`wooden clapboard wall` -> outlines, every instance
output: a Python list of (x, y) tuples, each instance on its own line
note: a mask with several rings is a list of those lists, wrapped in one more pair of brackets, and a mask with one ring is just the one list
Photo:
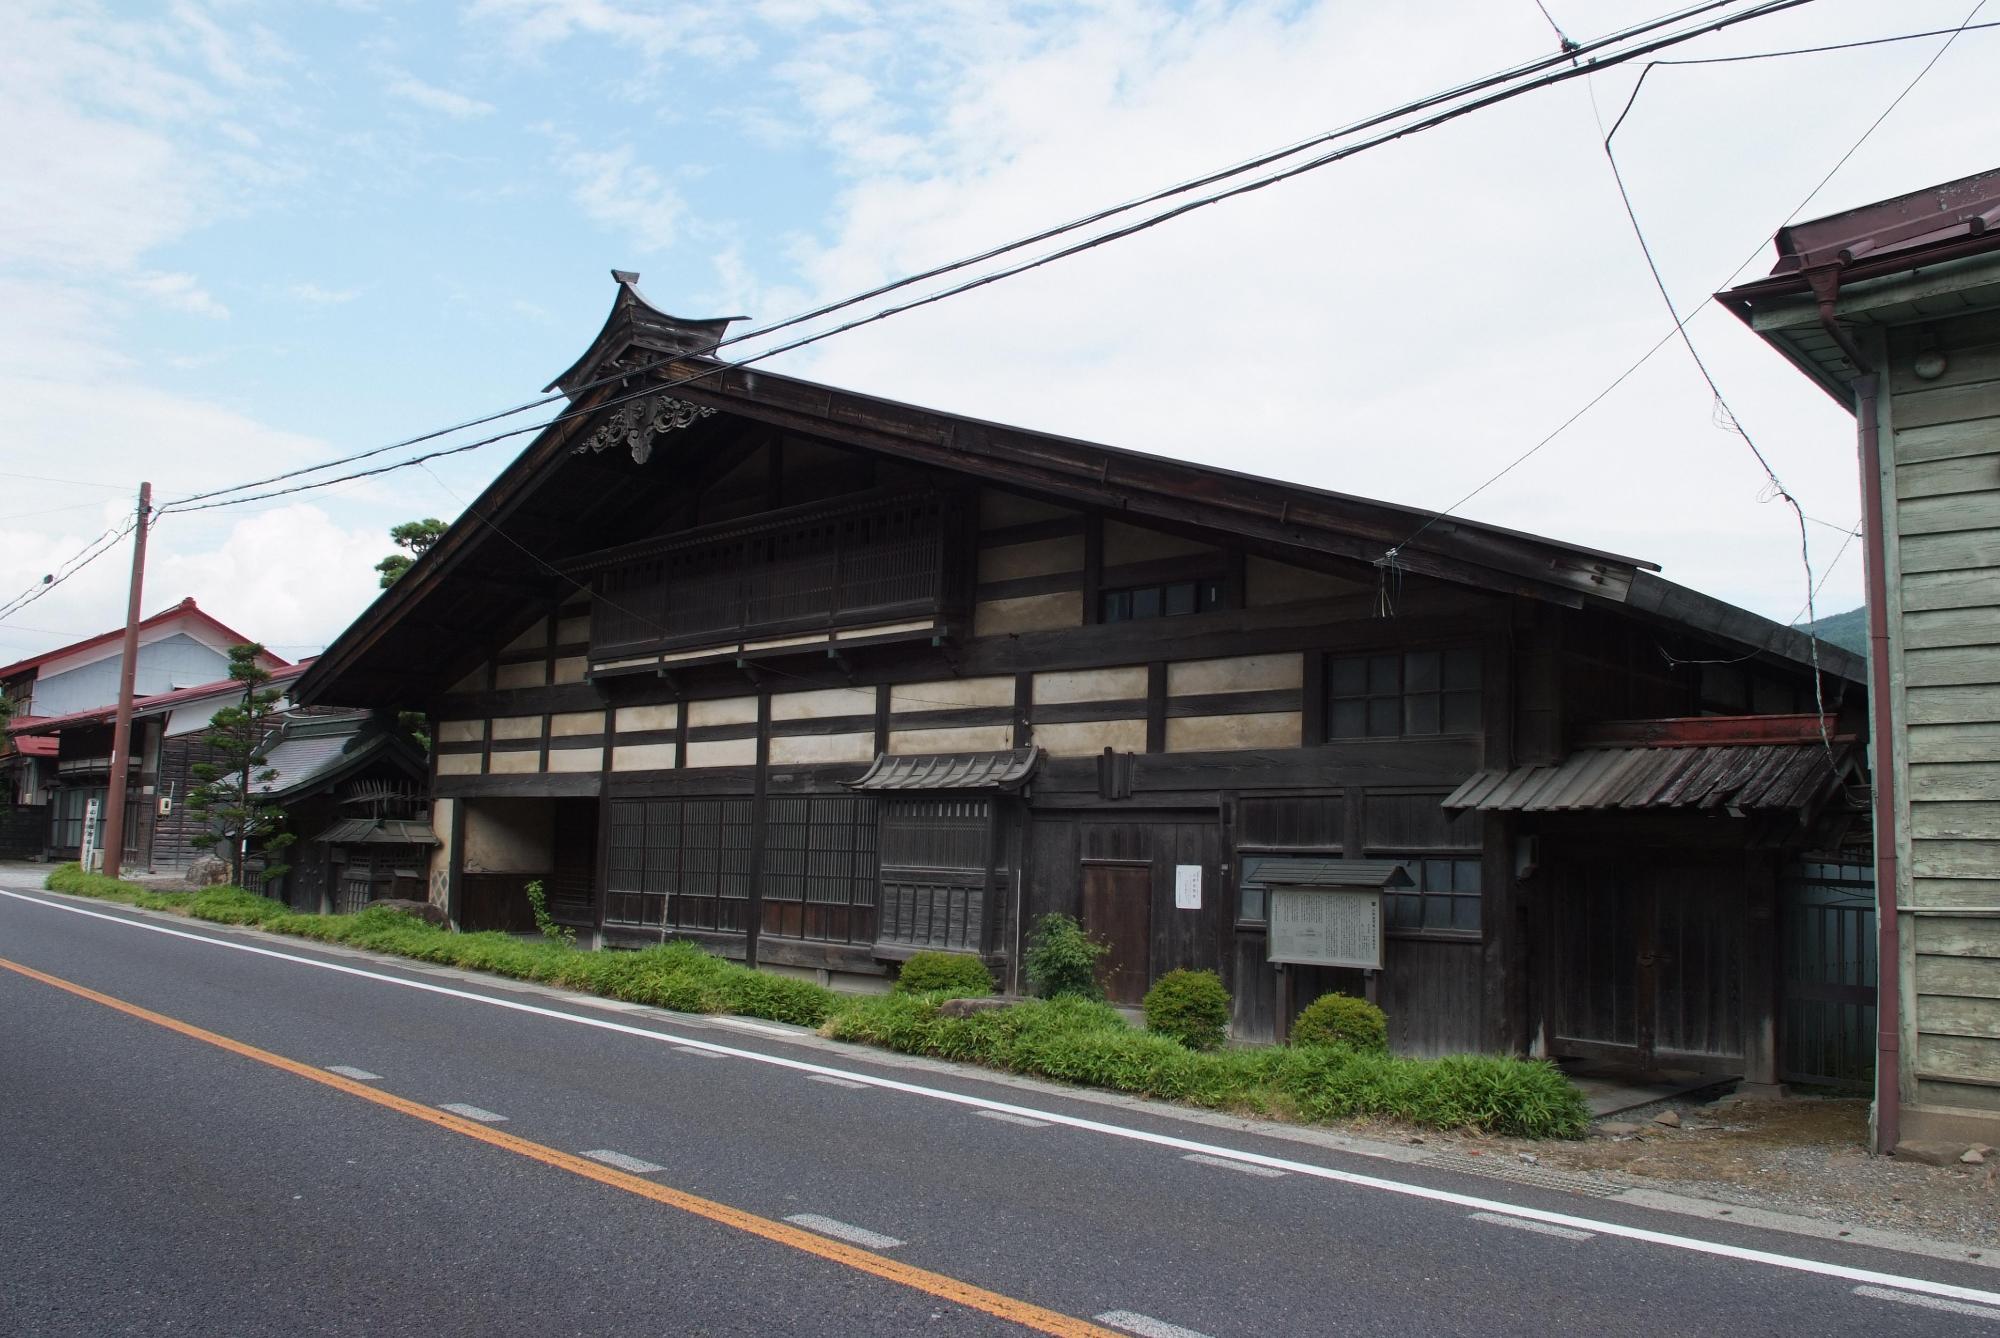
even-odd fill
[[(1887, 393), (1882, 399), (1883, 496), (1889, 607), (1892, 701), (1899, 747), (1895, 760), (1898, 800), (1907, 1097), (1927, 1105), (2000, 1112), (2000, 313), (1990, 311), (1893, 330), (1888, 337)], [(1942, 375), (1919, 377), (1916, 358), (1927, 351), (1944, 356)]]

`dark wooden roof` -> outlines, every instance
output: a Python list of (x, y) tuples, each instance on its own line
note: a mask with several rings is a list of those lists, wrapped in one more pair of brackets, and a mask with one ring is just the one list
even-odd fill
[(1401, 862), (1386, 860), (1269, 858), (1260, 860), (1256, 867), (1254, 882), (1275, 887), (1404, 889), (1414, 885)]
[[(1364, 572), (1388, 558), (1398, 572), (1574, 606), (1595, 602), (1624, 606), (1653, 563), (1409, 507), (925, 409), (757, 369), (727, 366), (697, 351), (713, 347), (728, 320), (685, 321), (652, 308), (622, 271), (611, 317), (585, 354), (555, 384), (580, 388), (625, 366), (627, 378), (571, 394), (578, 414), (547, 427), (414, 565), (334, 642), (301, 679), (295, 696), (300, 702), (403, 707), (428, 698), (471, 669), (488, 650), (497, 625), (521, 619), (524, 610), (580, 589), (560, 566), (586, 553), (643, 538), (686, 492), (689, 474), (733, 443), (790, 433), (1063, 503), (1107, 507), (1134, 518), (1220, 531), (1294, 560), (1349, 563)], [(623, 452), (579, 450), (611, 409), (650, 385), (714, 412), (662, 439), (661, 454), (642, 465)], [(1722, 608), (1768, 641), (1784, 631), (1760, 618), (1686, 593), (1694, 617)], [(1660, 581), (1653, 592), (1680, 590)]]
[(1442, 802), (1444, 808), (1496, 812), (1662, 811), (1799, 812), (1812, 808), (1841, 780), (1857, 757), (1852, 737), (1821, 737), (1818, 717), (1788, 715), (1635, 721), (1600, 727), (1587, 745), (1559, 763), (1483, 771), (1471, 777)]
[(1037, 746), (1004, 751), (927, 755), (879, 755), (868, 771), (855, 780), (846, 783), (849, 788), (865, 792), (898, 791), (1016, 791), (1031, 778), (1043, 754)]

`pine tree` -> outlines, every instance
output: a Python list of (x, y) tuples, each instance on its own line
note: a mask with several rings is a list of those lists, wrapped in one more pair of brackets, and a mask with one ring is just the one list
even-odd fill
[(387, 590), (442, 536), (448, 527), (446, 523), (436, 517), (396, 524), (389, 532), (392, 541), (401, 549), (407, 550), (408, 555), (402, 552), (394, 553), (382, 559), (375, 568), (379, 575), (380, 588)]
[(267, 766), (267, 749), (273, 740), (282, 692), (266, 687), (272, 675), (257, 661), (266, 651), (259, 643), (245, 643), (230, 648), (229, 677), (245, 687), (241, 702), (217, 710), (202, 737), (219, 760), (196, 763), (190, 768), (199, 784), (187, 797), (191, 812), (210, 823), (210, 830), (193, 836), (193, 844), (203, 848), (224, 847), (233, 885), (244, 886), (246, 856), (254, 842), (268, 860), (260, 879), (266, 883), (286, 873), (288, 866), (268, 862), (297, 838), (282, 829), (286, 818), (282, 806), (256, 799), (255, 788), (274, 779), (277, 773)]

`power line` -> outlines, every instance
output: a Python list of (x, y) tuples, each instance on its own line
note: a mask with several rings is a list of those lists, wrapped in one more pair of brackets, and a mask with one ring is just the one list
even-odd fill
[[(106, 553), (112, 551), (125, 536), (131, 532), (134, 524), (127, 522), (123, 527), (100, 537), (104, 542), (93, 550), (87, 546), (85, 551), (65, 564), (66, 570), (58, 569), (58, 574), (51, 574), (0, 609), (0, 618), (6, 618), (27, 607), (67, 581)], [(93, 540), (92, 545), (99, 545), (99, 540)]]
[[(712, 354), (723, 347), (774, 334), (934, 278), (949, 274), (1103, 222), (1113, 217), (1240, 176), (1367, 129), (1401, 119), (1446, 102), (1514, 81), (1568, 59), (1618, 45), (1697, 15), (1723, 8), (1736, 0), (1705, 0), (1698, 4), (1635, 25), (1584, 44), (1571, 43), (1563, 55), (1535, 59), (1351, 123), (1217, 171), (1211, 172), (953, 261), (893, 281), (773, 323), (721, 339), (704, 352)], [(232, 487), (181, 497), (167, 504), (175, 509), (192, 509), (187, 504), (306, 475), (443, 437), (555, 402), (565, 396), (558, 394), (536, 398), (515, 407), (362, 452)], [(803, 340), (798, 340), (733, 364), (743, 366), (894, 315), (1075, 253), (1086, 246), (1064, 251), (912, 303), (906, 304)], [(1666, 45), (1808, 0), (1768, 0), (1741, 14), (1672, 38)], [(1229, 192), (1166, 212), (1135, 227), (1111, 232), (1090, 246), (1125, 236), (1237, 192)], [(656, 369), (672, 359), (662, 358), (644, 367), (627, 369), (571, 389), (568, 398), (618, 379)], [(1329, 157), (1255, 183), (1249, 190), (1338, 159)], [(1659, 43), (1614, 56), (1598, 64), (1601, 68), (1661, 48)], [(486, 439), (481, 445), (502, 439), (512, 433)], [(1531, 84), (1518, 90), (1524, 92), (1541, 85)]]
[[(1795, 496), (1787, 489), (1766, 456), (1736, 415), (1686, 329), (1687, 320), (1679, 316), (1637, 214), (1612, 147), (1612, 140), (1627, 118), (1652, 65), (1642, 73), (1620, 114), (1603, 138), (1603, 149), (1623, 206), (1656, 287), (1682, 341), (1721, 415), (1721, 425), (1741, 437), (1767, 478), (1767, 490), (1786, 503), (1795, 516), (1799, 535), (1800, 556), (1806, 579), (1805, 615), (1809, 625), (1817, 622), (1816, 601), (1821, 582), (1814, 579), (1806, 514)], [(1841, 168), (1938, 62), (1963, 29), (1963, 23), (1863, 133), (1808, 196), (1808, 201)], [(1825, 721), (1824, 693), (1816, 636), (1808, 639), (1816, 709), (1822, 744), (1831, 756), (1831, 742)], [(1969, 23), (1985, 2), (1980, 0), (1964, 21)]]
[[(1979, 0), (1965, 22), (1956, 28), (1902, 34), (1806, 48), (1796, 48), (1723, 57), (1661, 60), (1646, 63), (1620, 115), (1621, 122), (1631, 109), (1647, 77), (1655, 67), (1734, 63), (1862, 48), (1949, 34), (1949, 40), (1811, 189), (1786, 215), (1787, 221), (1796, 217), (1860, 148), (1937, 61), (1960, 32), (2000, 27), (2000, 23), (1972, 25), (1969, 21), (1986, 2)], [(1416, 538), (1533, 457), (1640, 369), (1683, 329), (1703, 308), (1697, 308), (1684, 318), (1677, 318), (1675, 326), (1560, 425), (1449, 506), (1433, 514), (1405, 540), (1385, 552), (1383, 560), (1392, 561), (1400, 548), (1409, 546)], [(1747, 257), (1730, 272), (1731, 279), (1755, 260), (1776, 233), (1763, 236)], [(1805, 520), (1846, 533), (1852, 529), (1806, 515)], [(1727, 284), (1711, 285), (1710, 292)]]
[[(728, 371), (742, 368), (965, 293), (1142, 232), (1202, 208), (1264, 188), (1524, 94), (1597, 70), (1607, 68), (1739, 23), (1802, 5), (1810, 0), (1765, 0), (1749, 9), (1694, 25), (1588, 63), (1562, 68), (1448, 108), (1439, 113), (1182, 204), (1035, 257), (776, 345), (750, 356), (731, 360), (718, 359), (701, 371), (586, 407), (572, 409), (536, 424), (494, 434), (474, 442), (430, 452), (378, 468), (245, 497), (208, 500), (239, 489), (225, 489), (181, 499), (162, 507), (162, 511), (197, 511), (275, 497), (383, 473), (483, 447), (511, 437), (539, 431), (582, 414), (591, 413), (643, 396), (656, 394)], [(1594, 50), (1662, 27), (1678, 19), (1721, 7), (1711, 2), (1592, 42), (1586, 49)], [(1441, 100), (1435, 96), (1360, 123), (1373, 126), (1410, 114), (1408, 108), (1435, 106)], [(595, 387), (657, 367), (672, 359), (662, 359), (643, 369), (627, 369), (589, 384)], [(1295, 148), (1257, 161), (1262, 165), (1296, 155)], [(810, 319), (810, 314), (768, 327), (765, 332)], [(712, 349), (753, 336), (755, 331), (712, 345)], [(1186, 191), (1178, 187), (1150, 198), (1159, 199)], [(876, 290), (882, 292), (917, 281), (913, 278)], [(1212, 174), (1204, 183), (1241, 173)], [(1096, 217), (1127, 211), (1131, 206), (1120, 206)], [(1491, 87), (1490, 79), (1476, 87)], [(1308, 144), (1325, 143), (1325, 136)], [(1001, 250), (1020, 249), (1017, 243)], [(1527, 68), (1540, 68), (1546, 61)]]

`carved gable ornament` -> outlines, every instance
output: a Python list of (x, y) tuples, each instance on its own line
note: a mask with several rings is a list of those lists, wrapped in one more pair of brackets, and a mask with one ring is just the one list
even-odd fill
[(662, 393), (629, 401), (616, 409), (605, 423), (575, 450), (575, 454), (598, 453), (620, 446), (628, 448), (635, 463), (643, 465), (649, 460), (657, 437), (685, 428), (717, 412), (714, 408), (695, 404)]

